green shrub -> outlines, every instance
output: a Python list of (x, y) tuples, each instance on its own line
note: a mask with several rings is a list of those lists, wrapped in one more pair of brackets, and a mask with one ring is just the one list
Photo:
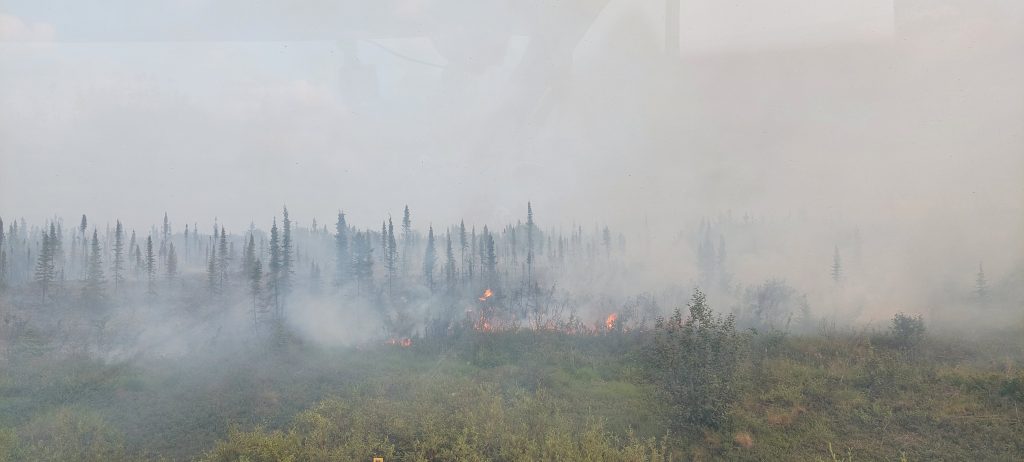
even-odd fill
[(923, 319), (920, 315), (916, 316), (912, 316), (901, 313), (897, 313), (892, 320), (890, 332), (896, 345), (902, 348), (910, 348), (916, 346), (923, 339), (925, 332), (925, 328)]
[(1000, 391), (1000, 395), (1019, 402), (1024, 402), (1024, 373), (1011, 379), (1006, 379)]
[(674, 427), (680, 429), (691, 425), (719, 427), (726, 423), (730, 408), (737, 399), (739, 388), (741, 367), (748, 355), (749, 345), (749, 336), (736, 330), (734, 319), (731, 315), (726, 317), (714, 315), (702, 291), (696, 290), (689, 305), (689, 316), (684, 319), (681, 310), (677, 308), (670, 319), (658, 319), (653, 344), (649, 349), (647, 365), (651, 377), (663, 393)]
[[(62, 408), (53, 413), (38, 417), (19, 430), (19, 434), (17, 451), (26, 460), (43, 462), (52, 461), (111, 462), (127, 460), (121, 434), (111, 429), (105, 421), (95, 415), (66, 408)], [(4, 443), (0, 443), (1, 449)]]
[(10, 428), (0, 428), (0, 460), (4, 461), (23, 460), (25, 457), (19, 445), (17, 436), (14, 430)]

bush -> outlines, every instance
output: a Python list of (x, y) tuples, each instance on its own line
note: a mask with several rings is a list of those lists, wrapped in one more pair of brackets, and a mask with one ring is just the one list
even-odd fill
[(23, 460), (24, 456), (21, 449), (16, 435), (13, 429), (7, 428), (0, 428), (0, 460), (6, 461), (11, 460)]
[(915, 346), (923, 339), (925, 332), (925, 328), (923, 319), (920, 315), (916, 316), (912, 316), (901, 313), (897, 313), (892, 320), (892, 324), (890, 328), (890, 333), (896, 345), (902, 348), (910, 348)]
[(647, 366), (652, 378), (664, 394), (674, 427), (681, 429), (691, 425), (719, 427), (726, 423), (730, 408), (737, 399), (741, 367), (748, 354), (749, 336), (737, 331), (733, 316), (715, 316), (708, 305), (704, 294), (697, 289), (689, 304), (689, 316), (684, 319), (681, 310), (677, 308), (670, 319), (658, 319), (653, 345), (649, 348)]
[[(27, 460), (40, 461), (61, 461), (108, 462), (127, 460), (121, 434), (110, 428), (104, 420), (88, 412), (81, 412), (66, 408), (62, 408), (51, 414), (37, 417), (19, 432), (21, 437), (12, 441), (15, 450), (7, 451), (19, 454)], [(4, 454), (1, 447), (5, 444), (0, 444), (0, 454)]]
[(652, 438), (642, 439), (631, 433), (621, 439), (605, 429), (602, 421), (589, 419), (585, 422), (572, 422), (569, 418), (551, 410), (554, 406), (544, 394), (515, 396), (505, 400), (497, 388), (460, 382), (432, 383), (408, 397), (369, 396), (354, 400), (329, 399), (295, 417), (289, 430), (269, 431), (259, 428), (249, 432), (233, 429), (203, 460), (210, 462), (235, 462), (370, 460), (371, 456), (410, 461), (447, 460), (471, 461), (500, 460), (520, 461), (549, 460), (661, 461), (667, 459), (667, 449)]
[(739, 324), (745, 327), (754, 327), (758, 329), (775, 330), (788, 330), (792, 327), (804, 331), (809, 330), (811, 326), (811, 317), (806, 295), (801, 294), (783, 280), (774, 278), (766, 281), (760, 285), (747, 288), (744, 292), (739, 306), (734, 310), (738, 316)]
[(1011, 379), (1006, 379), (1003, 384), (1000, 391), (1000, 395), (1019, 402), (1024, 402), (1024, 374), (1022, 374)]

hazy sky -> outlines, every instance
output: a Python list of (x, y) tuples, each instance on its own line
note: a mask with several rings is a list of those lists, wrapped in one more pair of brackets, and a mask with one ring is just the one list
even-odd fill
[(779, 215), (803, 212), (889, 230), (903, 237), (943, 230), (937, 247), (968, 239), (978, 252), (1008, 247), (1019, 256), (1024, 210), (1024, 35), (1020, 1), (681, 0), (681, 56), (665, 54), (663, 1), (560, 2), (340, 1), (63, 1), (5, 0), (0, 6), (0, 218), (23, 217), (37, 223), (54, 214), (70, 219), (85, 212), (101, 222), (118, 217), (143, 228), (168, 212), (177, 226), (196, 221), (206, 228), (215, 217), (238, 231), (253, 220), (264, 226), (285, 202), (299, 222), (326, 221), (341, 207), (358, 226), (372, 226), (407, 203), (424, 220), (495, 223), (524, 215), (525, 201), (533, 200), (542, 226), (606, 222), (629, 230), (646, 219), (668, 235), (687, 217), (728, 211)]

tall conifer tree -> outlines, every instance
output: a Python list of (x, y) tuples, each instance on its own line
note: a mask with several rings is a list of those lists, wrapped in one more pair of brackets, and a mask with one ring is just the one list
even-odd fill
[(41, 297), (45, 302), (48, 292), (55, 279), (54, 250), (54, 245), (50, 233), (44, 230), (37, 259), (35, 274), (35, 279), (39, 286)]
[(284, 207), (282, 224), (280, 252), (280, 286), (279, 290), (281, 294), (279, 309), (282, 316), (283, 314), (284, 305), (291, 288), (291, 278), (294, 271), (293, 266), (295, 249), (292, 239), (291, 228), (292, 228), (287, 207)]
[(100, 306), (104, 297), (103, 289), (106, 281), (104, 276), (101, 249), (96, 229), (94, 229), (89, 248), (89, 258), (87, 268), (86, 284), (83, 288), (83, 297), (88, 305), (94, 309)]
[(166, 260), (166, 270), (167, 276), (169, 280), (173, 280), (177, 275), (177, 266), (178, 264), (176, 252), (173, 242), (168, 243), (168, 250)]
[(351, 265), (351, 259), (349, 247), (348, 229), (344, 213), (339, 210), (336, 224), (335, 243), (335, 257), (336, 261), (335, 278), (335, 285), (340, 287), (348, 281)]
[(124, 230), (121, 222), (117, 219), (116, 223), (114, 235), (113, 273), (114, 285), (115, 290), (119, 288), (124, 282), (125, 259), (124, 250), (125, 245), (124, 238)]
[(156, 285), (156, 259), (153, 246), (152, 236), (147, 236), (146, 244), (145, 259), (144, 264), (147, 277), (147, 293), (150, 295), (155, 295), (156, 291), (155, 289)]
[(426, 248), (423, 261), (423, 274), (427, 285), (433, 290), (434, 286), (434, 270), (437, 258), (436, 252), (434, 235), (432, 225), (428, 229), (427, 245)]

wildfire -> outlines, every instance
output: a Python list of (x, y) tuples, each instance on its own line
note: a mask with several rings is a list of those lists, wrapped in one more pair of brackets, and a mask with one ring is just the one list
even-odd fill
[(410, 338), (406, 338), (400, 339), (393, 338), (389, 339), (385, 342), (389, 345), (397, 345), (403, 347), (409, 347), (412, 345), (412, 341)]
[(612, 330), (614, 328), (617, 321), (617, 313), (612, 313), (606, 318), (605, 323), (606, 327), (608, 330)]
[(482, 302), (487, 300), (493, 296), (493, 291), (489, 288), (484, 291), (482, 296), (477, 299)]

